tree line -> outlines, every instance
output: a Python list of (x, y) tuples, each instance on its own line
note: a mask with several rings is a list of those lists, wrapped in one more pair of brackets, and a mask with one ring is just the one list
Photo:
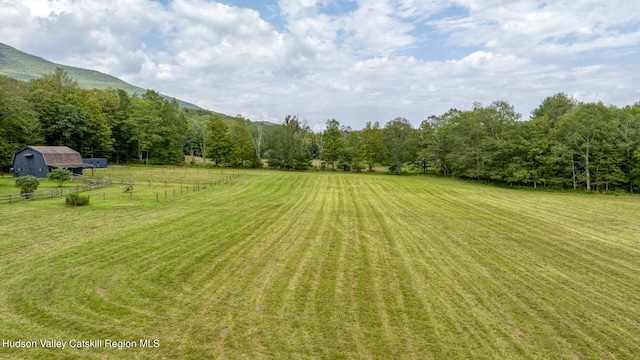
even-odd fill
[(292, 169), (308, 169), (310, 160), (319, 159), (325, 169), (348, 171), (371, 171), (378, 165), (387, 166), (390, 172), (414, 171), (510, 185), (605, 191), (614, 190), (637, 192), (640, 186), (640, 102), (622, 107), (606, 106), (601, 103), (582, 103), (562, 92), (544, 99), (532, 112), (529, 120), (524, 120), (507, 101), (496, 101), (486, 106), (476, 103), (471, 110), (452, 109), (443, 114), (430, 116), (415, 129), (407, 119), (399, 117), (382, 126), (377, 122), (367, 122), (362, 130), (354, 130), (334, 119), (327, 120), (323, 130), (315, 133), (295, 116), (288, 115), (282, 124), (269, 129), (262, 148), (256, 155), (267, 160), (270, 167)]
[(471, 110), (452, 109), (443, 114), (430, 116), (415, 127), (406, 119), (400, 117), (383, 124), (368, 121), (360, 131), (343, 125), (336, 119), (327, 120), (321, 131), (314, 131), (296, 115), (287, 115), (281, 124), (253, 122), (238, 115), (233, 117), (208, 111), (180, 108), (176, 100), (167, 100), (154, 90), (132, 95), (117, 89), (83, 89), (61, 68), (52, 73), (28, 82), (0, 76), (0, 164), (9, 166), (13, 153), (27, 145), (66, 145), (78, 151), (85, 157), (106, 157), (112, 161), (178, 165), (185, 163), (185, 155), (191, 155), (194, 163), (207, 159), (216, 166), (241, 167), (264, 167), (304, 170), (311, 168), (312, 160), (319, 160), (321, 169), (347, 171), (372, 171), (381, 165), (393, 173), (410, 171), (514, 185), (594, 190), (621, 190), (636, 192), (640, 186), (640, 103), (619, 107), (595, 103), (582, 103), (562, 93), (545, 98), (525, 121), (507, 101), (496, 101), (486, 106), (476, 103)]
[(176, 100), (168, 101), (155, 91), (150, 90), (141, 95), (130, 95), (123, 90), (109, 89), (83, 89), (63, 70), (58, 68), (55, 72), (29, 82), (20, 81), (6, 77), (0, 77), (0, 160), (3, 165), (10, 164), (13, 153), (26, 145), (38, 144), (68, 146), (78, 151), (85, 157), (104, 157), (119, 161), (133, 161), (164, 163), (180, 163), (184, 161), (182, 147), (188, 125), (185, 113), (179, 106)]
[(432, 116), (423, 122), (418, 130), (420, 159), (433, 165), (438, 173), (479, 180), (522, 185), (593, 190), (623, 189), (632, 192), (640, 185), (640, 103), (620, 108), (599, 103), (581, 103), (563, 93), (559, 93), (544, 99), (540, 105), (532, 111), (531, 118), (524, 122), (508, 103), (499, 100), (486, 107), (476, 104), (471, 111), (452, 110), (439, 116)]

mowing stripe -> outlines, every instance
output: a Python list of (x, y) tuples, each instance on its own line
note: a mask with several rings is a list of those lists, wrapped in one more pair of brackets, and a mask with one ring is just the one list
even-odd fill
[[(234, 177), (228, 184), (163, 201), (97, 202), (85, 209), (68, 209), (48, 201), (13, 205), (0, 228), (0, 331), (6, 339), (65, 338), (161, 339), (161, 349), (84, 349), (48, 350), (0, 349), (1, 358), (327, 358), (486, 359), (505, 358), (630, 359), (640, 352), (640, 231), (636, 196), (610, 197), (508, 190), (441, 179), (360, 174), (263, 172)], [(141, 173), (153, 182), (160, 182), (164, 172)], [(48, 219), (46, 223), (19, 221), (30, 215)], [(183, 181), (206, 174), (185, 172)]]

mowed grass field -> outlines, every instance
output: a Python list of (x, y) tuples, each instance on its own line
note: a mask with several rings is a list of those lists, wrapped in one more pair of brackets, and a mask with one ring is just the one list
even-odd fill
[[(38, 341), (42, 339), (132, 341), (137, 347), (66, 349), (0, 347), (0, 358), (177, 359), (637, 359), (640, 355), (640, 196), (611, 196), (512, 190), (429, 177), (307, 172), (248, 171), (239, 176), (191, 171), (171, 173), (165, 169), (125, 170), (138, 179), (138, 186), (165, 188), (165, 183), (225, 180), (216, 186), (165, 199), (152, 196), (127, 201), (119, 184), (102, 198), (103, 189), (93, 192), (90, 207), (66, 208), (62, 198), (0, 205), (0, 338), (12, 341)], [(140, 348), (139, 339), (158, 339), (159, 348)]]

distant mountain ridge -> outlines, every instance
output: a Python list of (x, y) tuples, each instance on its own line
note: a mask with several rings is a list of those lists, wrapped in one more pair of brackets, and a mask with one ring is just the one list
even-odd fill
[[(124, 90), (131, 94), (136, 93), (141, 95), (145, 93), (147, 89), (132, 85), (122, 80), (110, 75), (96, 71), (54, 63), (40, 57), (28, 54), (0, 42), (0, 75), (4, 75), (15, 79), (27, 81), (39, 78), (44, 75), (54, 73), (57, 67), (64, 69), (72, 78), (76, 79), (80, 87), (89, 89), (93, 88), (102, 89), (111, 88)], [(195, 105), (176, 98), (181, 107), (195, 109), (204, 110)], [(173, 97), (162, 94), (167, 99), (171, 100)]]

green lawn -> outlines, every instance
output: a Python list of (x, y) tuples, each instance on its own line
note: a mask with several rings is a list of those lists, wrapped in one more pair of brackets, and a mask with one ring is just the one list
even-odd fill
[[(132, 200), (120, 184), (91, 192), (91, 206), (67, 209), (62, 198), (0, 205), (0, 338), (7, 340), (37, 341), (41, 339), (133, 341), (137, 348), (98, 348), (34, 349), (0, 348), (0, 358), (105, 358), (352, 359), (634, 359), (640, 354), (640, 198), (636, 196), (610, 196), (511, 190), (428, 177), (306, 172), (247, 171), (233, 176), (231, 171), (157, 168), (107, 169), (103, 176), (137, 180)], [(179, 185), (219, 181), (212, 186), (172, 196)], [(158, 339), (160, 348), (140, 348), (139, 339)], [(163, 188), (171, 191), (164, 200)]]

